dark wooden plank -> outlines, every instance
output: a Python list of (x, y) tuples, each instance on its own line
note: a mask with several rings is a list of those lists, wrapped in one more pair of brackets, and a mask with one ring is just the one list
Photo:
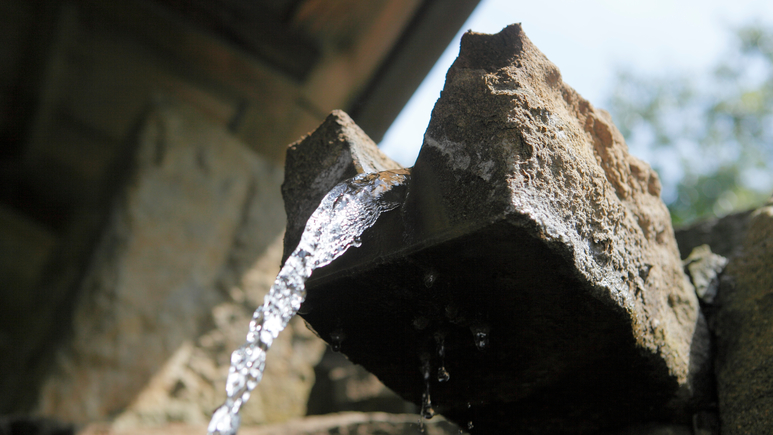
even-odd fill
[(378, 143), (384, 134), (477, 5), (480, 0), (425, 0), (421, 8), (412, 21), (370, 82), (347, 109), (354, 120)]
[(237, 47), (262, 59), (297, 80), (304, 80), (321, 55), (314, 40), (286, 23), (281, 13), (283, 8), (275, 9), (260, 2), (248, 2), (217, 0), (206, 1), (188, 0), (154, 0), (160, 4), (179, 14), (202, 28), (213, 32)]

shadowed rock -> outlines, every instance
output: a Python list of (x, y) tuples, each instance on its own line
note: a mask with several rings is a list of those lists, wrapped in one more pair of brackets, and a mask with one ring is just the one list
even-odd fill
[(717, 362), (717, 383), (723, 434), (771, 433), (773, 429), (773, 267), (773, 198), (765, 205), (751, 214), (745, 239), (737, 256), (731, 259), (723, 273), (719, 288), (716, 329), (718, 351)]
[(749, 223), (750, 216), (754, 210), (748, 210), (731, 214), (718, 218), (712, 218), (692, 224), (686, 227), (676, 229), (675, 234), (682, 258), (687, 258), (694, 248), (705, 244), (710, 246), (712, 252), (728, 258), (737, 253), (743, 243)]
[[(138, 127), (132, 171), (112, 204), (110, 215), (74, 300), (72, 331), (60, 321), (61, 346), (48, 350), (52, 365), (38, 394), (38, 414), (77, 424), (110, 419), (124, 429), (167, 422), (205, 423), (226, 392), (223, 388), (230, 363), (229, 352), (241, 344), (253, 310), (262, 302), (280, 268), (282, 233), (285, 223), (279, 191), (283, 170), (259, 157), (221, 127), (190, 108), (173, 103), (153, 106)], [(241, 411), (245, 424), (274, 422), (304, 415), (308, 395), (313, 383), (313, 368), (324, 352), (324, 344), (314, 338), (297, 318), (273, 344), (272, 361), (251, 401)]]
[[(702, 398), (695, 396), (709, 341), (693, 289), (683, 272), (667, 210), (661, 200), (659, 179), (647, 164), (629, 155), (624, 140), (605, 112), (594, 108), (561, 80), (560, 72), (528, 40), (516, 24), (495, 35), (468, 33), (463, 37), (460, 55), (449, 71), (443, 93), (437, 103), (401, 209), (384, 214), (373, 228), (363, 233), (362, 244), (312, 276), (303, 310), (305, 319), (328, 342), (334, 341), (352, 361), (363, 365), (401, 396), (420, 404), (428, 388), (434, 410), (476, 433), (592, 433), (651, 419), (685, 421)], [(287, 166), (286, 176), (331, 186), (339, 181), (328, 166)], [(293, 148), (291, 153), (318, 154), (314, 144), (329, 144), (328, 130), (322, 128)], [(297, 239), (306, 217), (292, 213), (301, 206), (287, 207), (290, 225), (286, 241)], [(306, 200), (312, 210), (320, 201)], [(295, 246), (286, 243), (286, 254)]]

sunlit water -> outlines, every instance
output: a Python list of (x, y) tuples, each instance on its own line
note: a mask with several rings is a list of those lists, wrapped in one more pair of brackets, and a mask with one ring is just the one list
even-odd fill
[(407, 173), (399, 171), (363, 174), (339, 184), (326, 195), (308, 221), (298, 246), (288, 258), (279, 273), (262, 306), (256, 310), (250, 324), (245, 344), (231, 354), (231, 365), (226, 383), (227, 400), (214, 413), (208, 428), (208, 434), (236, 434), (240, 423), (239, 411), (261, 379), (265, 366), (267, 352), (274, 340), (298, 311), (306, 296), (305, 283), (315, 269), (326, 265), (340, 256), (351, 246), (360, 246), (360, 235), (375, 223), (381, 213), (398, 208), (400, 201), (384, 194), (405, 182)]

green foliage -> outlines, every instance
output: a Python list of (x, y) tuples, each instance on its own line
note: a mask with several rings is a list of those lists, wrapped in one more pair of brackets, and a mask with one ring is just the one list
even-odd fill
[(757, 206), (770, 194), (773, 187), (773, 57), (773, 29), (757, 24), (735, 30), (736, 50), (724, 57), (712, 72), (696, 77), (645, 77), (629, 71), (619, 72), (609, 105), (611, 114), (627, 141), (633, 154), (645, 157), (659, 173), (663, 184), (663, 198), (670, 209), (674, 225), (682, 225), (699, 219)]

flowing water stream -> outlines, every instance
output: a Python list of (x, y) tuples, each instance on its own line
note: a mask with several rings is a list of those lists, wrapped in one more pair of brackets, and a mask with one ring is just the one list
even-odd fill
[(214, 413), (208, 428), (209, 435), (235, 435), (240, 424), (239, 411), (263, 376), (267, 352), (274, 340), (298, 311), (306, 296), (305, 283), (315, 269), (326, 265), (340, 256), (351, 246), (361, 246), (360, 238), (363, 232), (374, 224), (382, 213), (400, 207), (400, 199), (385, 195), (395, 187), (403, 185), (408, 176), (406, 171), (387, 172), (362, 174), (336, 185), (324, 198), (308, 220), (300, 241), (281, 269), (262, 306), (256, 310), (250, 323), (245, 343), (231, 354), (231, 365), (226, 383), (227, 400)]

